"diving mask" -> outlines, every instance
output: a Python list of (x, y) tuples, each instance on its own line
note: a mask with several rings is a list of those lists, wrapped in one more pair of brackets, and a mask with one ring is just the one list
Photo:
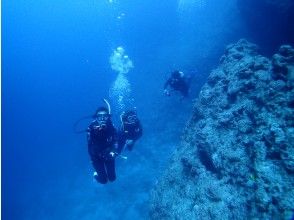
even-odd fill
[(108, 122), (110, 118), (110, 115), (108, 113), (104, 112), (98, 112), (96, 115), (96, 121), (98, 122), (98, 126), (96, 126), (100, 129), (102, 129), (106, 128)]
[(131, 115), (127, 115), (125, 118), (124, 123), (129, 124), (133, 124), (137, 123), (138, 119), (136, 114), (129, 114)]

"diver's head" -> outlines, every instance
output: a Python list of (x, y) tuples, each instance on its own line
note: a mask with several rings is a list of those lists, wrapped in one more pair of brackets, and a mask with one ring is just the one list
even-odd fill
[(139, 121), (138, 120), (137, 114), (135, 110), (130, 110), (123, 112), (121, 116), (122, 122), (125, 124), (135, 124)]
[(110, 114), (108, 113), (108, 109), (104, 107), (101, 107), (97, 109), (95, 115), (94, 114), (95, 119), (98, 123), (98, 128), (101, 129), (105, 129), (110, 121)]

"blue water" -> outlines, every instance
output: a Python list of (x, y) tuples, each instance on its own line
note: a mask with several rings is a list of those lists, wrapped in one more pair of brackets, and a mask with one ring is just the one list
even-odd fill
[[(244, 36), (250, 39), (250, 35), (240, 18), (234, 1), (221, 0), (181, 1), (172, 0), (166, 1), (113, 0), (112, 2), (105, 0), (38, 0), (3, 0), (2, 6), (2, 220), (61, 219), (148, 219), (148, 200), (150, 191), (164, 170), (170, 156), (179, 142), (182, 130), (192, 111), (192, 100), (196, 97), (210, 70), (218, 65), (218, 60), (226, 45)], [(113, 183), (103, 186), (93, 182), (92, 169), (88, 155), (85, 134), (74, 134), (72, 127), (76, 120), (86, 115), (92, 114), (98, 106), (103, 104), (101, 100), (109, 97), (109, 90), (117, 75), (110, 67), (109, 58), (113, 50), (122, 45), (135, 66), (127, 75), (138, 112), (144, 128), (144, 135), (136, 144), (133, 152), (124, 152), (128, 157), (127, 161), (117, 159), (117, 180)], [(197, 70), (191, 89), (191, 98), (181, 101), (178, 96), (164, 97), (162, 93), (163, 84), (171, 70), (180, 69), (187, 72)], [(113, 117), (118, 127), (118, 109)], [(82, 121), (81, 127), (85, 128), (90, 121)], [(117, 18), (124, 13), (123, 18)]]

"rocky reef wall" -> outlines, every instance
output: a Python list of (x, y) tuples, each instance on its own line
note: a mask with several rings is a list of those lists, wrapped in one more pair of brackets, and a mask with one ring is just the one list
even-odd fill
[(228, 46), (220, 60), (219, 68), (213, 70), (194, 104), (193, 113), (185, 128), (181, 143), (172, 156), (169, 166), (151, 194), (150, 219), (277, 219), (290, 219), (294, 205), (294, 61), (294, 49), (288, 45), (281, 46), (278, 52), (270, 59), (258, 54), (257, 46), (243, 39)]

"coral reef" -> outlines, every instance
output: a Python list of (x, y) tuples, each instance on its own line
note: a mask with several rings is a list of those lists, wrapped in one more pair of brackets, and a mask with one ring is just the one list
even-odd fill
[(194, 105), (193, 113), (185, 128), (181, 143), (172, 156), (169, 166), (151, 193), (150, 214), (150, 219), (289, 219), (292, 212), (294, 201), (294, 71), (294, 49), (288, 45), (283, 45), (271, 60), (258, 54), (258, 46), (243, 39), (226, 47), (225, 53), (221, 58), (219, 67), (211, 72), (207, 82), (203, 87)]

